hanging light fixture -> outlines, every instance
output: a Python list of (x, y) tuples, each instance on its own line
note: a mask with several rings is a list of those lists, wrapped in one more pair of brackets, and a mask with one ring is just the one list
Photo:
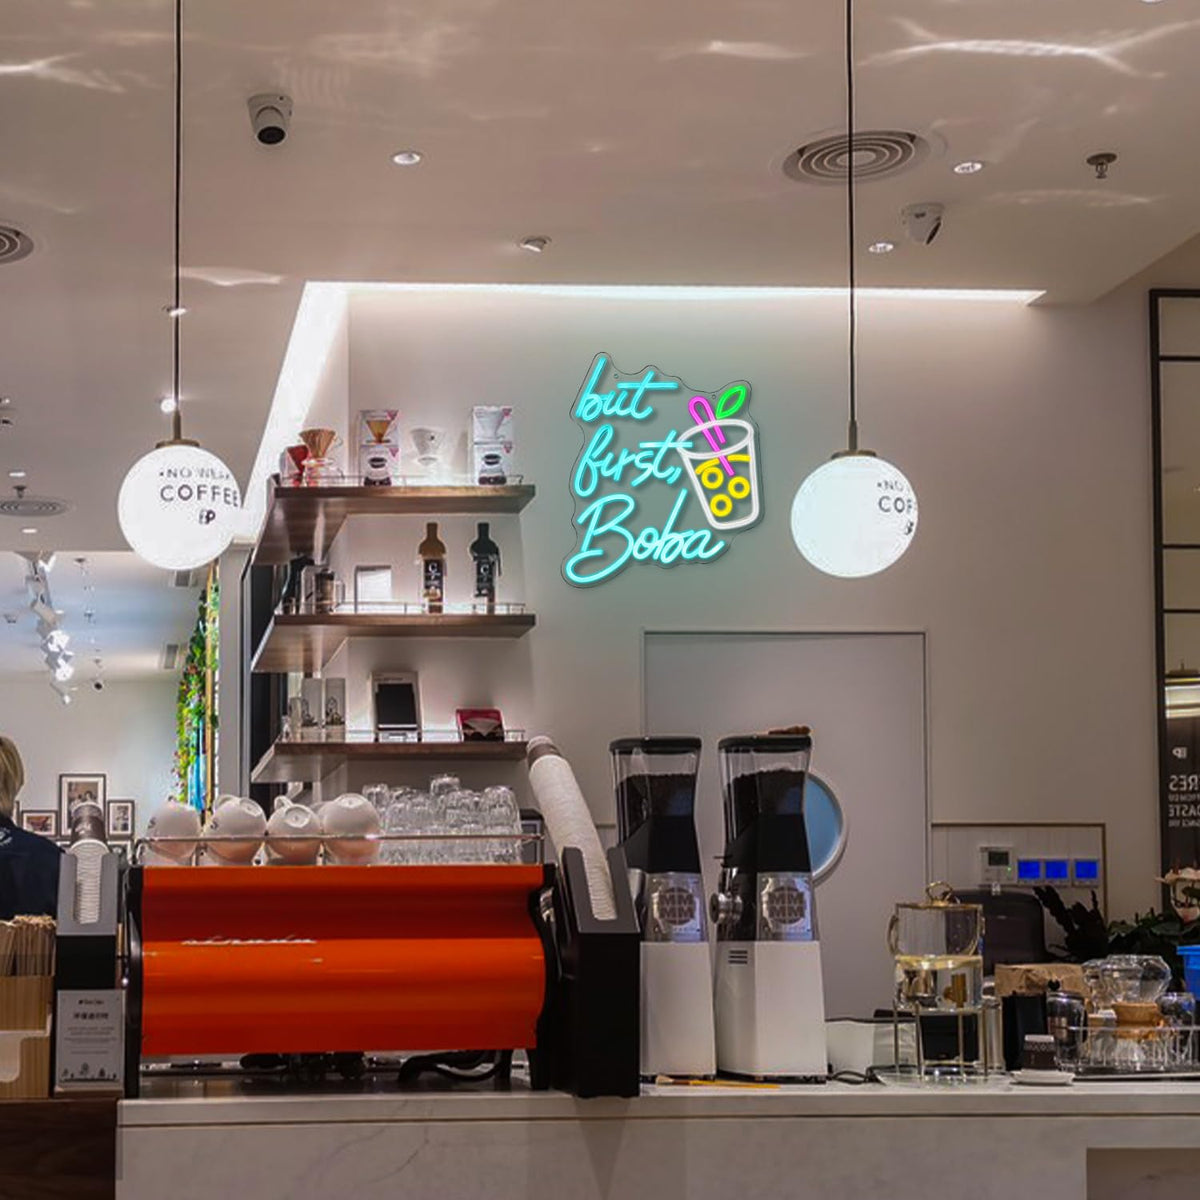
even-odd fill
[(174, 14), (175, 77), (174, 82), (174, 287), (172, 303), (166, 307), (172, 331), (173, 398), (177, 402), (170, 408), (171, 436), (129, 468), (118, 497), (118, 516), (121, 530), (132, 549), (150, 564), (171, 570), (184, 570), (204, 565), (220, 555), (232, 541), (241, 507), (240, 489), (231, 471), (219, 458), (183, 436), (180, 397), (180, 341), (184, 312), (181, 297), (180, 247), (182, 150), (182, 0), (176, 0)]
[(917, 527), (918, 511), (915, 492), (901, 471), (869, 450), (860, 449), (858, 435), (856, 337), (857, 329), (855, 194), (855, 131), (853, 41), (853, 0), (845, 0), (845, 28), (847, 136), (847, 208), (849, 321), (848, 334), (848, 447), (811, 473), (797, 490), (791, 510), (791, 533), (798, 549), (811, 564), (827, 574), (850, 578), (872, 575), (895, 563), (908, 548)]

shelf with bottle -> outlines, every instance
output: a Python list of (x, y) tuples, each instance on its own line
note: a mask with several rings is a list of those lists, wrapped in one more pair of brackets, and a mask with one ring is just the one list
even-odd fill
[(528, 749), (524, 730), (508, 729), (503, 739), (464, 739), (456, 729), (426, 728), (403, 735), (389, 734), (383, 739), (372, 730), (349, 730), (338, 740), (278, 740), (263, 756), (253, 770), (251, 778), (254, 783), (316, 781), (349, 762), (519, 762)]
[(536, 487), (513, 475), (504, 485), (482, 485), (467, 477), (449, 482), (432, 483), (426, 478), (415, 476), (394, 486), (366, 485), (359, 480), (339, 478), (335, 483), (313, 486), (283, 486), (276, 478), (271, 485), (266, 520), (253, 556), (255, 565), (281, 564), (303, 554), (323, 562), (331, 544), (349, 517), (357, 515), (479, 515), (520, 513), (536, 495)]

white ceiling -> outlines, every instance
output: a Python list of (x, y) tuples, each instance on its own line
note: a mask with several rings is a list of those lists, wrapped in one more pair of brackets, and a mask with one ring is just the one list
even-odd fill
[[(76, 673), (70, 685), (86, 691), (97, 678), (110, 681), (151, 676), (178, 677), (178, 669), (168, 674), (159, 666), (163, 648), (170, 641), (185, 647), (196, 621), (199, 589), (170, 587), (170, 575), (147, 565), (127, 551), (80, 554), (58, 553), (48, 575), (52, 600), (59, 615), (60, 628), (69, 634)], [(26, 560), (14, 553), (0, 553), (0, 675), (42, 675), (49, 679), (25, 585)]]
[[(663, 0), (640, 4), (607, 0), (307, 0), (190, 0), (185, 9), (184, 391), (188, 429), (247, 479), (305, 279), (830, 285), (845, 279), (841, 191), (798, 184), (781, 175), (781, 160), (802, 141), (843, 126), (841, 7), (837, 0)], [(1200, 156), (1194, 154), (1194, 64), (1200, 57), (1200, 12), (1186, 0), (876, 0), (858, 5), (858, 125), (917, 130), (945, 149), (911, 172), (861, 188), (860, 241), (896, 240), (895, 254), (861, 258), (867, 285), (1046, 288), (1053, 302), (1097, 297), (1200, 229)], [(125, 467), (165, 429), (156, 401), (168, 389), (171, 184), (170, 0), (7, 0), (0, 35), (0, 218), (28, 230), (39, 247), (29, 260), (0, 268), (0, 393), (12, 396), (16, 426), (0, 433), (0, 473), (24, 467), (32, 491), (70, 498), (75, 510), (43, 528), (39, 538), (89, 551), (121, 548), (114, 501)], [(278, 87), (296, 100), (292, 136), (269, 149), (251, 140), (245, 98)], [(943, 200), (948, 207), (944, 234), (928, 249), (903, 243), (897, 212), (913, 200)], [(1082, 159), (1105, 148), (1121, 155), (1108, 182), (1097, 183)], [(517, 251), (515, 240), (536, 232), (555, 239), (540, 257)], [(411, 146), (427, 155), (417, 168), (393, 167), (390, 153)], [(0, 549), (21, 545), (20, 522), (0, 521)], [(950, 166), (969, 157), (988, 162), (983, 173), (958, 177)]]

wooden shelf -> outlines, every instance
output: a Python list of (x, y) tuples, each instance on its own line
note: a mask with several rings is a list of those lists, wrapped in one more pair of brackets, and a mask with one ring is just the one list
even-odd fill
[(261, 673), (314, 672), (321, 670), (348, 638), (447, 637), (519, 638), (535, 626), (536, 618), (531, 612), (489, 614), (481, 613), (397, 613), (275, 614), (251, 663), (252, 671)]
[(273, 483), (264, 527), (253, 556), (255, 564), (285, 563), (295, 556), (309, 555), (317, 562), (324, 562), (330, 545), (348, 517), (356, 515), (431, 515), (520, 513), (535, 496), (536, 488), (528, 484), (387, 487), (363, 486), (287, 487)]
[(470, 741), (373, 742), (364, 740), (347, 742), (277, 742), (262, 758), (253, 770), (251, 778), (254, 783), (303, 782), (319, 780), (349, 762), (393, 763), (398, 762), (486, 762), (519, 761), (525, 757), (527, 742), (522, 740), (490, 741)]

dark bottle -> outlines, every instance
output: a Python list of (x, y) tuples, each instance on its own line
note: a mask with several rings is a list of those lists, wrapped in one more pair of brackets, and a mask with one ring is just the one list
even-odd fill
[(501, 574), (500, 548), (489, 536), (489, 523), (482, 522), (477, 524), (477, 537), (468, 549), (474, 561), (475, 581), (474, 595), (476, 602), (484, 601), (487, 613), (495, 613), (497, 577)]
[(418, 553), (422, 568), (422, 597), (426, 611), (430, 613), (439, 613), (443, 612), (445, 590), (446, 547), (439, 537), (437, 522), (427, 523), (425, 539), (419, 544)]

